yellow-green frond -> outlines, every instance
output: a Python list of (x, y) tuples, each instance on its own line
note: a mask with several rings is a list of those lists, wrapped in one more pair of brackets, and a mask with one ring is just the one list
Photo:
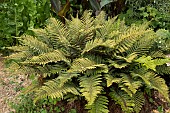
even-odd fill
[(84, 52), (88, 52), (96, 48), (101, 46), (102, 47), (110, 48), (114, 49), (115, 45), (116, 45), (115, 40), (109, 40), (103, 41), (103, 39), (99, 38), (95, 38), (94, 40), (87, 42), (83, 51), (82, 50), (82, 54), (86, 53)]
[(99, 75), (91, 75), (90, 77), (86, 77), (86, 76), (80, 78), (80, 87), (81, 87), (80, 91), (82, 94), (82, 96), (84, 96), (88, 103), (87, 105), (92, 105), (97, 97), (98, 93), (99, 95), (102, 89), (101, 83), (102, 81), (101, 75), (97, 74)]
[(36, 52), (38, 52), (40, 54), (49, 52), (53, 51), (53, 49), (48, 47), (48, 45), (38, 40), (38, 39), (31, 36), (30, 36), (26, 35), (28, 36), (23, 36), (22, 39), (23, 37), (22, 44), (29, 47)]
[(68, 72), (85, 72), (83, 71), (94, 69), (99, 67), (99, 68), (103, 69), (103, 72), (105, 68), (106, 69), (107, 68), (105, 64), (97, 64), (93, 61), (88, 59), (89, 58), (79, 58), (73, 61), (70, 71), (69, 69)]
[(118, 90), (120, 91), (116, 91), (114, 90), (110, 92), (110, 95), (112, 99), (117, 103), (115, 104), (119, 104), (124, 112), (127, 113), (132, 113), (133, 111), (133, 107), (135, 106), (134, 101), (132, 98), (133, 97), (131, 97), (126, 93), (122, 91)]
[(52, 98), (52, 99), (57, 98), (63, 98), (64, 95), (68, 93), (71, 93), (75, 95), (79, 95), (79, 93), (76, 87), (72, 84), (65, 84), (61, 87), (59, 87), (60, 82), (56, 79), (52, 80), (51, 80), (43, 84), (46, 84), (40, 88), (41, 89), (36, 90), (36, 95), (34, 101), (35, 102), (40, 99), (43, 98), (47, 97), (48, 96)]
[(107, 87), (109, 87), (114, 83), (120, 83), (122, 78), (118, 78), (114, 77), (114, 74), (113, 76), (108, 74), (105, 74), (105, 78), (107, 83)]
[(133, 95), (134, 105), (135, 103), (134, 110), (135, 112), (138, 113), (140, 112), (142, 107), (144, 104), (145, 100), (143, 92), (138, 92)]
[(108, 107), (106, 106), (108, 106), (108, 102), (109, 102), (106, 96), (101, 96), (101, 95), (97, 97), (95, 101), (94, 101), (92, 105), (88, 106), (86, 106), (86, 109), (90, 109), (87, 111), (90, 113), (109, 113)]
[[(142, 82), (138, 80), (138, 81), (133, 80), (133, 78), (130, 78), (132, 77), (126, 74), (121, 74), (122, 79), (120, 80), (122, 80), (120, 85), (119, 88), (120, 86), (122, 91), (123, 89), (126, 93), (126, 90), (128, 94), (132, 97), (132, 95), (136, 93), (139, 87), (142, 86)], [(130, 89), (130, 93), (129, 91)]]
[(70, 63), (69, 62), (61, 51), (57, 50), (55, 50), (52, 52), (41, 54), (39, 56), (35, 56), (30, 59), (31, 60), (27, 60), (23, 62), (21, 62), (25, 64), (26, 63), (37, 64), (44, 65), (51, 62), (65, 61), (66, 63)]

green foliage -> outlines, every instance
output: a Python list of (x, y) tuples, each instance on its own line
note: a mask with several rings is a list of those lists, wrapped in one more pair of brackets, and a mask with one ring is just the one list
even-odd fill
[(10, 104), (11, 108), (13, 108), (14, 109), (16, 113), (23, 113), (27, 112), (28, 113), (48, 113), (48, 112), (52, 113), (56, 112), (58, 113), (64, 111), (64, 108), (63, 110), (61, 106), (61, 108), (57, 106), (56, 105), (58, 101), (59, 103), (60, 99), (54, 99), (48, 98), (42, 99), (35, 105), (33, 102), (33, 94), (28, 94), (26, 95), (21, 95), (17, 98), (18, 100), (14, 102), (11, 102)]
[[(140, 24), (144, 22), (150, 21), (150, 27), (154, 28), (154, 30), (157, 30), (161, 28), (164, 29), (168, 29), (169, 31), (170, 23), (169, 25), (169, 20), (170, 16), (169, 11), (165, 12), (163, 12), (159, 11), (159, 9), (151, 5), (152, 6), (148, 5), (150, 6), (144, 6), (137, 8), (139, 9), (134, 10), (131, 8), (129, 8), (126, 12), (122, 12), (119, 16), (119, 18), (124, 19), (125, 19), (126, 24), (129, 25), (134, 24), (132, 23)], [(169, 6), (170, 8), (170, 5)]]
[(28, 88), (28, 92), (35, 91), (35, 103), (38, 99), (49, 97), (54, 99), (57, 98), (63, 98), (70, 94), (75, 95), (69, 98), (79, 97), (87, 101), (86, 107), (91, 113), (102, 112), (108, 112), (108, 104), (109, 100), (107, 98), (112, 98), (126, 112), (139, 112), (144, 102), (143, 92), (141, 92), (141, 88), (156, 89), (169, 101), (168, 92), (168, 88), (164, 80), (158, 75), (156, 75), (156, 70), (157, 66), (161, 66), (169, 62), (169, 59), (164, 57), (163, 50), (161, 54), (151, 54), (161, 50), (154, 46), (159, 38), (157, 34), (152, 30), (148, 28), (148, 23), (137, 26), (136, 25), (126, 26), (124, 21), (116, 20), (116, 18), (105, 20), (105, 13), (101, 12), (96, 18), (90, 16), (92, 12), (86, 11), (80, 19), (78, 17), (67, 20), (65, 25), (60, 22), (60, 21), (53, 18), (49, 19), (48, 24), (44, 29), (38, 29), (32, 30), (36, 33), (35, 37), (27, 36), (18, 37), (21, 43), (18, 47), (23, 49), (19, 50), (16, 46), (10, 48), (15, 51), (15, 52), (6, 58), (13, 61), (9, 67), (9, 69), (16, 73), (29, 74), (33, 74), (37, 76), (38, 80), (37, 84), (34, 84)]
[(30, 33), (29, 29), (35, 28), (44, 27), (45, 22), (50, 16), (50, 5), (48, 0), (8, 0), (0, 4), (1, 15), (0, 16), (1, 23), (0, 24), (0, 50), (5, 49), (2, 47), (11, 46), (17, 44), (17, 42), (15, 38), (13, 37), (17, 37), (20, 36), (25, 33)]

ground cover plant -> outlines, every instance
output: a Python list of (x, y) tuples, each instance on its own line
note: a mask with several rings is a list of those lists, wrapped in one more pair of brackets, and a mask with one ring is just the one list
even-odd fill
[(17, 38), (20, 42), (20, 46), (7, 47), (15, 52), (6, 58), (11, 62), (8, 68), (12, 72), (25, 74), (35, 76), (35, 81), (27, 89), (24, 93), (35, 92), (34, 103), (36, 104), (40, 99), (49, 97), (53, 99), (60, 98), (64, 100), (73, 101), (77, 100), (86, 101), (86, 103), (83, 107), (91, 113), (105, 113), (109, 112), (108, 104), (112, 99), (117, 104), (121, 106), (122, 110), (127, 113), (136, 112), (140, 112), (141, 109), (145, 101), (144, 94), (147, 95), (154, 89), (164, 96), (165, 100), (169, 102), (168, 88), (164, 79), (157, 75), (157, 67), (159, 67), (163, 70), (170, 69), (165, 65), (170, 61), (161, 49), (154, 47), (159, 38), (158, 34), (151, 29), (148, 28), (148, 22), (138, 26), (136, 25), (126, 26), (124, 22), (116, 19), (117, 17), (106, 20), (106, 16), (104, 12), (101, 12), (97, 17), (91, 17), (91, 12), (86, 10), (80, 20), (78, 17), (71, 17), (71, 20), (67, 20), (65, 25), (58, 20), (53, 18), (49, 19), (47, 26), (43, 29), (33, 29), (34, 36), (26, 35)]

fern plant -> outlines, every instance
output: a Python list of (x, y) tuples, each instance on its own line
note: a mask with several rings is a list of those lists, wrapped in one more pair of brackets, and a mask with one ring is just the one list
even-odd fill
[(123, 21), (116, 20), (117, 17), (106, 20), (105, 12), (101, 12), (96, 18), (91, 17), (91, 12), (85, 11), (83, 15), (80, 19), (77, 17), (72, 17), (71, 20), (67, 20), (65, 25), (52, 17), (49, 21), (45, 29), (34, 29), (35, 36), (30, 36), (24, 35), (18, 38), (21, 44), (17, 46), (7, 48), (11, 49), (15, 52), (6, 58), (12, 61), (8, 69), (16, 73), (33, 74), (37, 76), (38, 82), (28, 87), (26, 92), (35, 91), (35, 102), (40, 99), (46, 97), (57, 98), (57, 97), (65, 99), (64, 97), (71, 94), (79, 97), (87, 101), (86, 108), (91, 113), (108, 113), (108, 101), (109, 103), (108, 97), (113, 99), (118, 104), (121, 106), (122, 110), (128, 113), (133, 112), (139, 112), (144, 102), (144, 98), (142, 90), (144, 88), (154, 89), (157, 90), (169, 101), (168, 88), (163, 79), (156, 75), (157, 66), (161, 66), (170, 61), (168, 58), (164, 57), (164, 54), (157, 54), (158, 50), (154, 46), (158, 38), (156, 34), (153, 30), (148, 28), (147, 23), (138, 26), (134, 25), (130, 26), (126, 26)]

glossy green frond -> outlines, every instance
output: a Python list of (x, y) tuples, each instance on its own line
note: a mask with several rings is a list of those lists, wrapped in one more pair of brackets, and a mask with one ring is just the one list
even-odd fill
[(48, 47), (48, 45), (38, 40), (38, 39), (31, 36), (23, 36), (22, 39), (23, 37), (22, 44), (23, 45), (27, 46), (36, 52), (38, 52), (40, 54), (49, 52), (53, 51), (53, 49)]
[(61, 87), (59, 87), (60, 83), (57, 79), (53, 79), (55, 80), (51, 80), (43, 84), (46, 84), (40, 88), (41, 89), (36, 90), (36, 95), (34, 101), (35, 102), (40, 99), (43, 98), (47, 97), (48, 96), (54, 99), (55, 98), (63, 98), (64, 95), (68, 93), (71, 93), (75, 95), (79, 95), (79, 93), (76, 87), (72, 84), (65, 84)]
[(115, 40), (109, 40), (103, 41), (103, 39), (99, 38), (97, 38), (93, 40), (86, 43), (86, 45), (82, 53), (83, 54), (86, 52), (88, 52), (98, 47), (102, 47), (109, 48), (115, 49), (114, 48), (116, 44), (115, 45)]
[(108, 68), (104, 65), (106, 64), (97, 64), (93, 61), (88, 59), (89, 58), (80, 58), (73, 61), (73, 62), (70, 70), (67, 71), (72, 72), (85, 72), (83, 71), (94, 69), (98, 67), (104, 69)]
[(113, 100), (118, 104), (119, 104), (124, 112), (129, 113), (133, 112), (133, 107), (135, 106), (134, 101), (132, 98), (133, 97), (131, 97), (126, 93), (122, 91), (119, 90), (119, 91), (112, 90), (114, 91), (110, 92), (110, 95)]
[(155, 71), (156, 71), (156, 66), (165, 64), (166, 63), (170, 62), (170, 60), (168, 59), (153, 59), (149, 56), (145, 57), (147, 56), (143, 56), (141, 57), (136, 60), (135, 61), (140, 63), (147, 67), (147, 69), (151, 69)]
[(142, 86), (142, 82), (140, 81), (135, 81), (133, 78), (132, 79), (130, 75), (125, 74), (121, 74), (122, 80), (121, 78), (122, 82), (121, 80), (121, 85), (118, 87), (121, 87), (121, 90), (124, 90), (126, 92), (132, 97), (132, 95), (136, 93), (139, 87)]
[(151, 31), (152, 30), (146, 30), (146, 28), (141, 27), (131, 26), (127, 31), (120, 35), (119, 36), (116, 40), (117, 45), (118, 43), (117, 49), (117, 53), (121, 53), (126, 51), (132, 47), (136, 41), (137, 42), (141, 37), (141, 36)]
[[(140, 77), (143, 81), (147, 87), (155, 89), (159, 91), (166, 99), (167, 100), (169, 101), (169, 97), (168, 92), (169, 94), (168, 90), (168, 86), (166, 84), (164, 79), (162, 78), (161, 78), (154, 73), (150, 72), (144, 72), (142, 73), (132, 73), (132, 76), (135, 77)], [(138, 71), (140, 71), (139, 69)]]
[(24, 61), (23, 63), (27, 63), (36, 64), (44, 65), (51, 62), (55, 62), (55, 63), (59, 61), (65, 61), (66, 63), (70, 63), (69, 62), (61, 51), (57, 50), (55, 50), (55, 51), (47, 53), (41, 54), (39, 56), (35, 56), (33, 57), (29, 60)]
[(120, 83), (122, 79), (123, 78), (118, 78), (114, 77), (114, 74), (113, 76), (108, 74), (105, 74), (105, 78), (107, 83), (107, 87), (109, 87), (114, 83)]
[(108, 107), (106, 106), (108, 106), (108, 102), (109, 102), (106, 96), (98, 96), (95, 101), (94, 101), (92, 105), (88, 106), (86, 106), (86, 109), (90, 109), (87, 111), (90, 113), (109, 113)]
[(86, 77), (86, 76), (80, 78), (80, 88), (81, 86), (80, 92), (82, 92), (82, 96), (84, 96), (88, 103), (87, 105), (92, 105), (97, 97), (98, 93), (99, 95), (102, 89), (101, 83), (102, 81), (101, 75), (97, 74), (99, 75), (91, 75), (90, 77)]
[(133, 95), (134, 105), (135, 103), (134, 110), (135, 112), (138, 113), (141, 111), (142, 107), (144, 104), (145, 100), (143, 92), (138, 92)]

